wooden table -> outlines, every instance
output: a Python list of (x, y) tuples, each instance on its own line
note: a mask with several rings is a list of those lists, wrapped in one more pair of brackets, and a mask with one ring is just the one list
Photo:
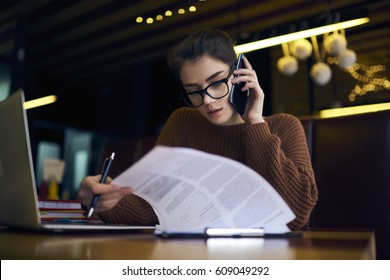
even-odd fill
[(4, 260), (11, 259), (89, 259), (96, 260), (103, 259), (107, 260), (111, 259), (115, 260), (134, 259), (169, 260), (176, 259), (180, 260), (225, 259), (265, 259), (269, 260), (310, 259), (318, 260), (323, 259), (339, 260), (344, 259), (375, 259), (375, 239), (372, 231), (306, 231), (299, 237), (269, 238), (221, 238), (199, 239), (165, 239), (154, 236), (152, 232), (139, 232), (107, 234), (96, 233), (82, 234), (64, 234), (34, 233), (1, 229), (0, 234), (0, 258)]

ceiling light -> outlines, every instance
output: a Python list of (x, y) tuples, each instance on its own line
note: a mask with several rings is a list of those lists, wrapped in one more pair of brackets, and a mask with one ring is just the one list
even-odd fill
[(378, 104), (374, 104), (357, 106), (338, 108), (322, 110), (319, 113), (319, 117), (322, 118), (327, 118), (343, 116), (365, 113), (381, 111), (386, 110), (390, 110), (390, 103), (380, 103)]
[(172, 16), (172, 11), (168, 10), (165, 12), (165, 16), (170, 17), (168, 16)]
[(147, 24), (152, 24), (154, 20), (152, 19), (154, 18), (149, 17), (146, 21)]
[(56, 102), (57, 98), (57, 96), (53, 95), (49, 95), (51, 96), (48, 96), (32, 100), (24, 102), (24, 108), (25, 110), (41, 106), (50, 104)]
[(141, 17), (137, 17), (136, 20), (137, 23), (142, 23), (143, 22), (143, 18)]
[(178, 14), (185, 14), (185, 10), (182, 8), (181, 7), (178, 11)]
[(336, 23), (306, 30), (296, 32), (274, 37), (266, 39), (248, 43), (243, 44), (234, 46), (236, 53), (244, 53), (273, 46), (301, 39), (315, 36), (328, 33), (335, 31), (344, 29), (363, 24), (369, 22), (369, 18), (367, 17)]

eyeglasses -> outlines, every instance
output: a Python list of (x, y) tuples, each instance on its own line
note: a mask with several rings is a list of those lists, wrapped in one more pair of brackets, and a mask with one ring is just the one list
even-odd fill
[(201, 90), (197, 91), (189, 92), (190, 93), (183, 92), (182, 95), (183, 101), (189, 106), (195, 108), (199, 107), (203, 105), (204, 94), (205, 94), (214, 99), (220, 99), (226, 96), (229, 92), (229, 87), (228, 82), (232, 73), (232, 71), (230, 71), (227, 77), (223, 79), (214, 82), (210, 84), (205, 88)]

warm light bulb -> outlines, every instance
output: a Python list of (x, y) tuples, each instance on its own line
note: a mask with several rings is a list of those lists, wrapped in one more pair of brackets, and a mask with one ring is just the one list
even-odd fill
[(162, 21), (163, 20), (163, 16), (161, 15), (157, 15), (156, 18), (157, 21)]
[(154, 19), (149, 17), (146, 21), (147, 24), (152, 24), (154, 20), (152, 20)]
[(194, 6), (190, 6), (189, 9), (190, 12), (196, 12), (196, 7)]
[(136, 20), (137, 23), (142, 23), (143, 22), (143, 18), (141, 17), (137, 17)]
[(172, 11), (168, 10), (165, 12), (165, 16), (170, 17), (168, 16), (172, 16)]
[(178, 14), (185, 14), (185, 10), (182, 8), (181, 7), (178, 11)]

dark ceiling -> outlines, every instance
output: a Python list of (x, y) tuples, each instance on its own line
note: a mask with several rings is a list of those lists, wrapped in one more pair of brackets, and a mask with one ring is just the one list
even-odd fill
[[(223, 29), (238, 41), (266, 35), (259, 31), (268, 30), (277, 31), (276, 27), (341, 9), (351, 9), (355, 7), (366, 7), (370, 13), (375, 13), (375, 17), (371, 17), (371, 22), (362, 28), (373, 29), (389, 25), (389, 16), (390, 1), (366, 1), (350, 0), (336, 1), (314, 0), (274, 0), (266, 1), (244, 0), (220, 0), (197, 1), (149, 0), (142, 1), (124, 0), (63, 0), (15, 0), (7, 1), (1, 0), (0, 5), (0, 56), (4, 59), (10, 61), (19, 78), (14, 81), (17, 86), (23, 86), (28, 83), (34, 96), (44, 95), (47, 89), (42, 84), (72, 85), (73, 91), (82, 95), (82, 91), (101, 92), (103, 88), (108, 88), (128, 82), (132, 79), (132, 68), (144, 64), (164, 63), (167, 51), (176, 43), (195, 30), (206, 27)], [(154, 24), (136, 24), (136, 16), (153, 17), (166, 11), (171, 9), (174, 15)], [(196, 6), (197, 12), (181, 15), (176, 14), (179, 8), (187, 9), (192, 4)], [(156, 71), (163, 71), (166, 69), (162, 66)], [(71, 92), (63, 92), (60, 94), (71, 94)]]

